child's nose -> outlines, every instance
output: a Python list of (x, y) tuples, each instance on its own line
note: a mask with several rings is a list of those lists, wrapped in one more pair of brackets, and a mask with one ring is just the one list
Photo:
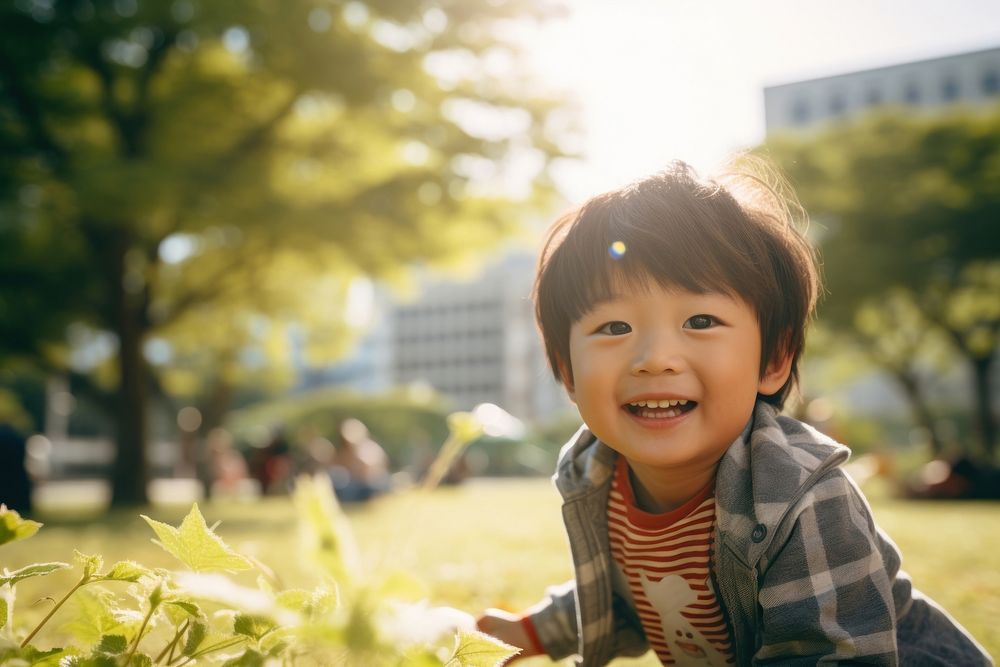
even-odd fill
[(683, 356), (682, 345), (673, 336), (665, 335), (646, 336), (638, 347), (632, 366), (632, 372), (636, 374), (650, 374), (677, 373), (682, 371), (686, 365)]

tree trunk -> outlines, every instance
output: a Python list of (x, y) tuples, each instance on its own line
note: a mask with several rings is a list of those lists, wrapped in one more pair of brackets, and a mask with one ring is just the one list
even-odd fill
[(995, 463), (995, 449), (997, 442), (997, 424), (993, 408), (993, 393), (991, 383), (991, 373), (994, 357), (971, 358), (973, 372), (974, 392), (976, 409), (975, 422), (982, 449), (990, 463)]
[(120, 264), (111, 273), (118, 273), (119, 279), (110, 287), (114, 295), (115, 326), (119, 341), (119, 360), (120, 378), (117, 399), (117, 451), (112, 470), (111, 486), (111, 506), (127, 506), (147, 503), (148, 468), (146, 451), (148, 396), (147, 367), (143, 352), (145, 332), (142, 292), (128, 291), (123, 281), (125, 273), (125, 255), (129, 246), (123, 242), (115, 257)]
[(915, 420), (917, 424), (927, 430), (930, 440), (931, 454), (933, 458), (939, 458), (943, 451), (944, 445), (937, 428), (934, 418), (929, 409), (920, 387), (918, 378), (914, 374), (898, 369), (891, 369), (893, 375), (901, 385), (909, 403)]

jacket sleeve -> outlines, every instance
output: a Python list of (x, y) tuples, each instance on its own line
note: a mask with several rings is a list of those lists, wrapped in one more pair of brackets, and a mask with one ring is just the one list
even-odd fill
[(866, 502), (860, 492), (841, 470), (837, 469), (825, 474), (791, 510), (769, 550), (771, 557), (762, 567), (758, 591), (761, 619), (761, 642), (754, 660), (754, 664), (809, 665), (832, 663), (898, 665), (896, 638), (896, 612), (892, 588), (899, 565), (899, 556), (894, 546), (879, 534)]
[(575, 580), (571, 580), (562, 584), (548, 588), (546, 598), (527, 611), (540, 643), (548, 656), (554, 660), (559, 660), (578, 653), (578, 641)]

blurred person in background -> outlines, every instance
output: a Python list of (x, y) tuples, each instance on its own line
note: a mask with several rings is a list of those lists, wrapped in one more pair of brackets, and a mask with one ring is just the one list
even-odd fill
[(255, 452), (251, 459), (250, 464), (251, 473), (259, 483), (261, 495), (282, 495), (288, 493), (294, 477), (295, 467), (291, 452), (291, 448), (287, 440), (283, 426), (273, 429), (273, 436), (266, 446)]
[(349, 418), (341, 424), (333, 458), (329, 471), (336, 495), (343, 502), (362, 502), (388, 490), (390, 486), (389, 461), (385, 450), (371, 438), (368, 428), (360, 420)]
[(207, 461), (206, 497), (218, 495), (225, 496), (232, 496), (240, 494), (244, 482), (248, 477), (248, 468), (245, 458), (234, 448), (231, 434), (223, 428), (214, 428), (207, 435), (206, 439)]

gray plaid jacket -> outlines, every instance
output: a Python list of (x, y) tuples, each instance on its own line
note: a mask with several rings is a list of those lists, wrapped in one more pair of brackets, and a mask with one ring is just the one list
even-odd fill
[[(804, 424), (778, 414), (774, 408), (759, 400), (750, 425), (721, 459), (716, 478), (716, 517), (712, 569), (716, 592), (729, 621), (738, 664), (814, 665), (847, 662), (889, 665), (992, 665), (983, 648), (948, 614), (912, 587), (909, 578), (901, 571), (899, 551), (874, 523), (868, 503), (850, 478), (839, 467), (849, 457), (849, 450)], [(620, 655), (639, 655), (649, 650), (623, 575), (611, 556), (606, 521), (606, 508), (616, 454), (584, 428), (563, 448), (554, 480), (564, 499), (563, 513), (575, 568), (575, 580), (550, 590), (548, 597), (531, 611), (531, 618), (545, 651), (555, 660), (576, 654), (581, 665), (602, 665)]]

